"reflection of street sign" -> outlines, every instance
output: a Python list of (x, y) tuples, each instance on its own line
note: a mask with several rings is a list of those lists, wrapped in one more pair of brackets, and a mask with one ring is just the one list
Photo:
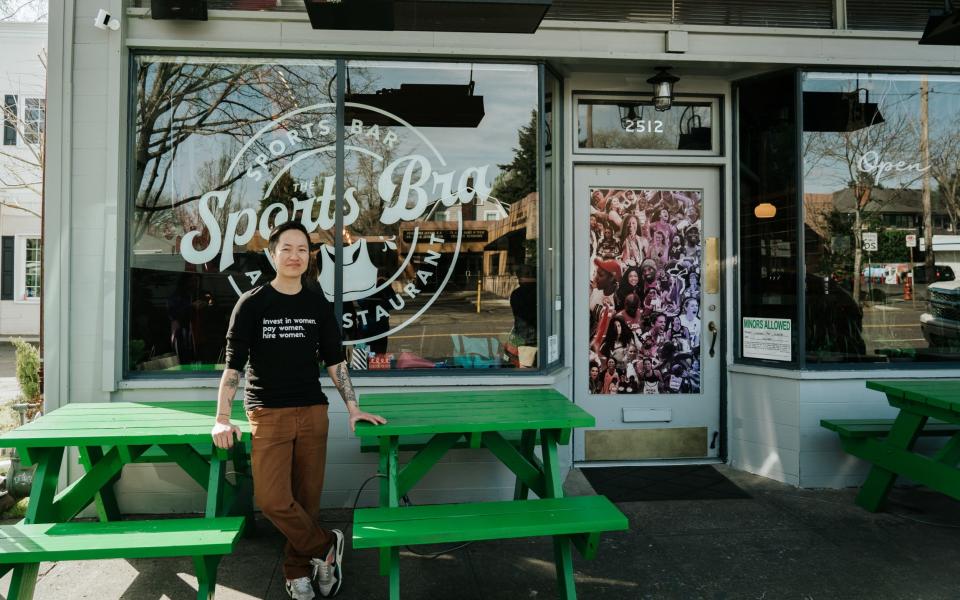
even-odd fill
[(869, 252), (874, 252), (878, 250), (878, 242), (877, 233), (873, 232), (865, 232), (862, 234), (863, 246), (863, 250)]
[(914, 234), (907, 234), (905, 238), (906, 247), (911, 248), (915, 248), (917, 244), (917, 236)]

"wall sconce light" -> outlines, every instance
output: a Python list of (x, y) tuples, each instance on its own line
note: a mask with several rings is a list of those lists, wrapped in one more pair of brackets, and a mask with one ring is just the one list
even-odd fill
[(652, 77), (647, 79), (647, 83), (653, 85), (653, 102), (654, 106), (657, 111), (665, 111), (670, 109), (672, 105), (673, 93), (673, 86), (680, 78), (668, 73), (668, 70), (673, 67), (655, 67), (658, 72)]
[(773, 218), (776, 214), (777, 211), (776, 206), (770, 203), (760, 203), (754, 207), (754, 214), (757, 219), (764, 219)]

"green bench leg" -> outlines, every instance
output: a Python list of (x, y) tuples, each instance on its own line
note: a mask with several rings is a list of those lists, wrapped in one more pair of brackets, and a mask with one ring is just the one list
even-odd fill
[[(858, 505), (871, 512), (876, 512), (882, 507), (891, 488), (897, 477), (898, 473), (875, 465), (870, 470), (869, 474), (855, 500)], [(912, 449), (920, 432), (927, 421), (927, 417), (901, 410), (894, 423), (886, 441), (887, 445), (897, 449), (908, 450)]]
[[(522, 456), (534, 463), (534, 452), (537, 430), (523, 430), (519, 446), (519, 451)], [(515, 486), (514, 500), (528, 499), (529, 494), (529, 488), (518, 476)]]
[(39, 567), (39, 563), (18, 564), (14, 568), (12, 578), (7, 596), (7, 600), (33, 600)]
[(391, 547), (389, 550), (389, 600), (400, 600), (400, 583), (399, 560), (399, 547)]
[[(100, 490), (95, 496), (95, 503), (99, 520), (103, 522), (120, 520), (121, 516), (113, 486), (120, 478), (120, 472), (105, 485)], [(100, 446), (79, 447), (79, 457), (85, 472), (89, 472), (104, 459), (104, 452)]]
[(584, 559), (589, 560), (593, 560), (596, 556), (599, 546), (600, 532), (592, 532), (592, 533), (572, 535), (570, 539), (572, 543)]
[(214, 555), (206, 556), (194, 556), (193, 561), (198, 582), (198, 589), (197, 600), (213, 600), (215, 592), (217, 569), (222, 556)]
[(570, 540), (568, 536), (554, 536), (553, 540), (555, 561), (557, 569), (557, 580), (560, 600), (576, 600), (576, 595), (574, 573)]

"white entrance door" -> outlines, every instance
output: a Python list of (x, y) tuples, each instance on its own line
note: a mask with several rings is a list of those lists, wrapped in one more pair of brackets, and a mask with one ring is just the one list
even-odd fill
[(576, 431), (574, 451), (576, 462), (693, 462), (714, 459), (720, 454), (721, 301), (719, 264), (721, 199), (720, 170), (710, 167), (636, 166), (577, 165), (574, 172), (575, 344), (574, 401), (597, 417), (597, 428)]

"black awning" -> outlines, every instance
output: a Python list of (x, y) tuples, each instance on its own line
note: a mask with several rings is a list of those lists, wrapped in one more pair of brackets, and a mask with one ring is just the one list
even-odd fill
[(356, 30), (387, 30), (510, 33), (535, 33), (553, 0), (491, 0), (479, 1), (457, 0), (342, 0), (338, 2), (327, 0), (304, 0), (313, 29)]
[[(345, 100), (349, 103), (362, 104), (379, 108), (398, 116), (415, 126), (428, 127), (459, 127), (476, 128), (484, 117), (483, 96), (473, 96), (473, 84), (401, 84), (399, 88), (383, 89), (373, 94), (346, 93)], [(350, 123), (355, 118), (363, 121), (365, 125), (397, 125), (395, 121), (385, 115), (348, 104), (345, 108), (345, 122)]]

